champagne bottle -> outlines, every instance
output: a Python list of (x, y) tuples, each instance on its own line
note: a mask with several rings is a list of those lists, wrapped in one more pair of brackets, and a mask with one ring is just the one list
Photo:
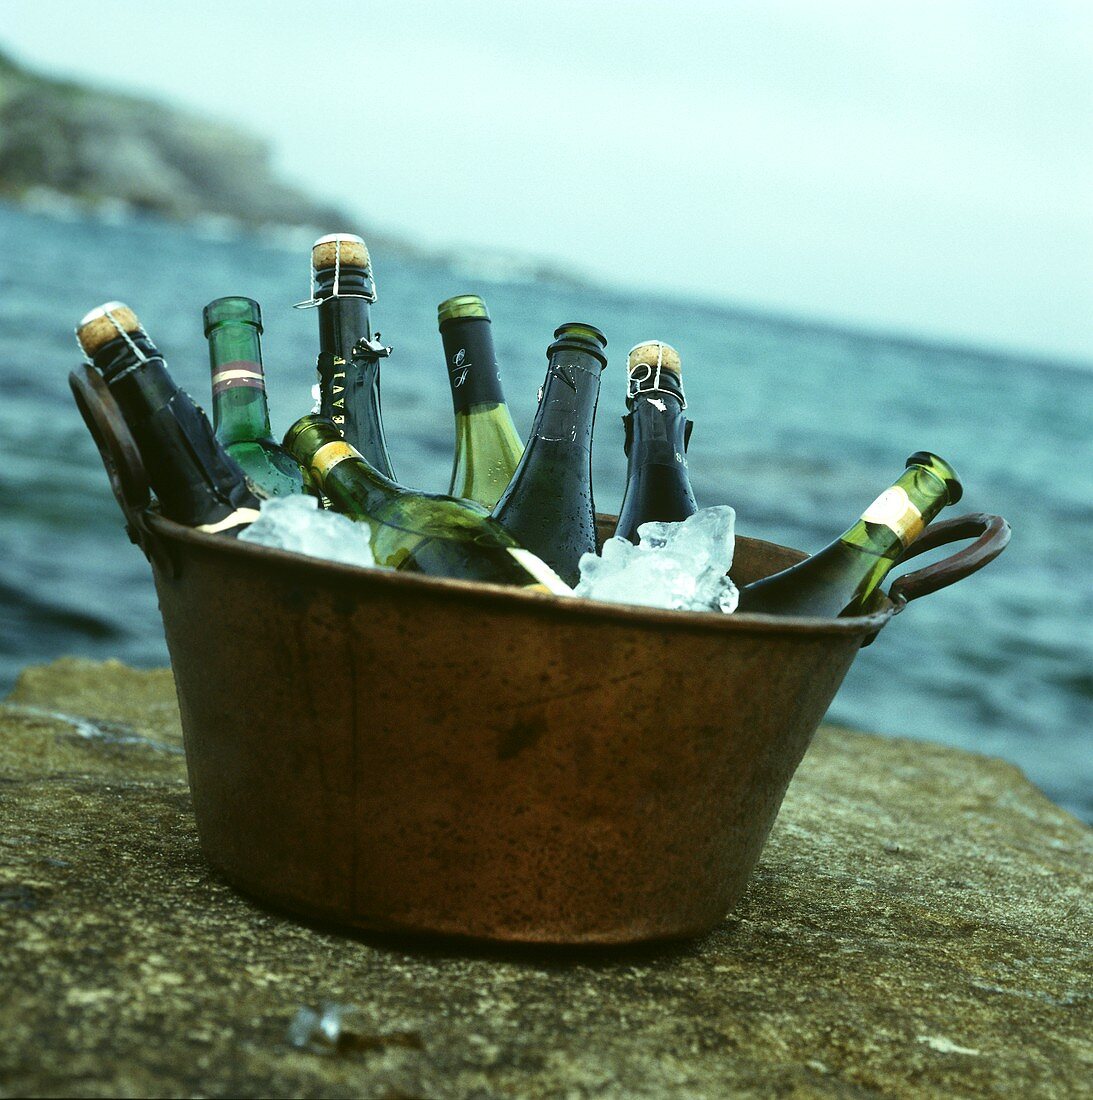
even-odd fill
[(484, 302), (478, 295), (467, 294), (448, 299), (438, 306), (438, 320), (454, 407), (456, 440), (449, 495), (474, 500), (488, 508), (494, 507), (515, 471), (524, 450), (503, 395), (491, 331), (491, 321)]
[(263, 371), (260, 336), (263, 331), (259, 304), (250, 298), (231, 296), (216, 299), (205, 307), (203, 314), (204, 331), (208, 340), (212, 375), (213, 423), (216, 436), (254, 484), (270, 497), (304, 492), (303, 472), (297, 462), (272, 437)]
[(370, 306), (377, 298), (368, 249), (360, 237), (343, 233), (321, 237), (312, 248), (312, 300), (300, 304), (318, 306), (320, 349), (317, 364), (320, 394), (319, 414), (331, 419), (345, 438), (385, 477), (394, 476), (382, 422), (380, 399), (380, 360), (390, 355), (391, 348), (383, 346), (371, 328)]
[(956, 503), (962, 496), (962, 486), (953, 467), (933, 453), (918, 451), (907, 459), (905, 473), (864, 511), (859, 520), (834, 542), (807, 559), (775, 575), (742, 587), (737, 611), (791, 615), (822, 616), (863, 614), (869, 599), (904, 551), (945, 506)]
[(627, 414), (623, 418), (625, 434), (625, 450), (628, 460), (627, 483), (615, 535), (638, 543), (637, 527), (648, 521), (680, 522), (698, 510), (689, 480), (686, 455), (692, 424), (685, 416), (686, 400), (682, 386), (680, 357), (673, 347), (659, 341), (646, 341), (635, 346), (629, 353), (627, 369)]
[(153, 490), (166, 517), (204, 531), (237, 535), (243, 527), (258, 518), (259, 500), (244, 477), (244, 472), (217, 439), (203, 411), (172, 381), (162, 356), (142, 328), (135, 314), (121, 302), (110, 302), (89, 312), (76, 326), (77, 341), (94, 367), (101, 372), (135, 440)]
[(341, 438), (336, 425), (321, 416), (308, 415), (295, 422), (285, 437), (285, 446), (309, 471), (312, 478), (336, 510), (369, 525), (373, 553), (378, 564), (409, 572), (510, 585), (568, 595), (570, 590), (547, 565), (517, 543), (480, 505), (450, 497), (415, 492), (402, 487), (380, 473), (347, 441)]
[(555, 330), (555, 340), (547, 350), (549, 365), (529, 443), (513, 477), (492, 514), (517, 540), (549, 564), (568, 584), (575, 585), (579, 578), (579, 561), (582, 554), (596, 551), (595, 517), (591, 478), (591, 454), (592, 434), (602, 368), (606, 367), (606, 337), (595, 327), (581, 323), (567, 323)]

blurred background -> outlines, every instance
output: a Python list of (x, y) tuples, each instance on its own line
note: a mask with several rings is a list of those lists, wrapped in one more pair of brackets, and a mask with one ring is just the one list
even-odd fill
[(1082, 3), (559, 3), (189, 3), (179, 6), (6, 0), (0, 38), (0, 690), (27, 664), (71, 653), (153, 666), (167, 662), (148, 566), (126, 539), (97, 456), (67, 392), (66, 373), (78, 360), (71, 328), (87, 309), (114, 297), (134, 306), (182, 385), (207, 404), (209, 382), (200, 308), (220, 294), (246, 294), (261, 301), (274, 431), (310, 408), (317, 335), (315, 314), (289, 308), (308, 294), (309, 245), (316, 234), (347, 229), (369, 240), (380, 296), (372, 317), (395, 353), (384, 367), (384, 411), (398, 477), (428, 490), (446, 489), (454, 437), (434, 307), (453, 293), (478, 292), (487, 300), (516, 426), (528, 430), (553, 328), (564, 320), (590, 320), (610, 338), (593, 463), (598, 508), (616, 511), (625, 481), (622, 429), (625, 351), (641, 338), (665, 338), (681, 351), (694, 430), (689, 463), (699, 504), (732, 503), (740, 532), (815, 551), (850, 523), (918, 449), (933, 449), (957, 465), (967, 490), (957, 510), (1001, 512), (1015, 527), (1010, 549), (983, 573), (912, 605), (856, 662), (828, 717), (864, 729), (936, 740), (1008, 758), (1073, 812), (1093, 817), (1091, 777), (1093, 470), (1093, 6)]

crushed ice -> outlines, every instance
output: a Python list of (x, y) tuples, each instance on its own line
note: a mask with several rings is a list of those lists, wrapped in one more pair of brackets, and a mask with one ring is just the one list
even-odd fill
[(605, 541), (601, 556), (585, 553), (580, 560), (580, 579), (574, 594), (594, 600), (677, 610), (708, 610), (732, 613), (738, 604), (738, 591), (727, 575), (733, 561), (735, 510), (727, 505), (702, 509), (681, 522), (649, 522), (638, 527), (639, 545), (617, 537)]
[(336, 512), (320, 510), (316, 498), (305, 493), (263, 500), (259, 518), (241, 533), (240, 540), (343, 563), (368, 567), (376, 565), (371, 549), (369, 528), (366, 524), (355, 522)]

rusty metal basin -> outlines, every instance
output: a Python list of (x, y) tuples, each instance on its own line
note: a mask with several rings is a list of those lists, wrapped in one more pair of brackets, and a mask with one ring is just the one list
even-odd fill
[[(873, 614), (840, 620), (643, 610), (325, 562), (181, 527), (154, 512), (134, 447), (93, 380), (73, 381), (78, 402), (98, 442), (132, 537), (143, 546), (152, 566), (177, 687), (198, 833), (206, 858), (236, 887), (283, 910), (347, 927), (540, 944), (613, 944), (696, 935), (718, 923), (740, 898), (808, 743), (862, 644), (871, 639), (906, 601), (965, 575), (999, 553), (1009, 529), (995, 516), (949, 521), (957, 537), (981, 536), (975, 547), (907, 578), (893, 599), (878, 595)], [(802, 559), (796, 550), (741, 536), (732, 573), (743, 584)], [(613, 528), (613, 517), (601, 517), (601, 535)]]

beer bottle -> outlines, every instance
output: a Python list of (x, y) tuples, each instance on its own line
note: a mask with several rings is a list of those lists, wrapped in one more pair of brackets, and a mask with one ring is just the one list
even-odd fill
[(649, 521), (682, 522), (698, 508), (689, 480), (686, 453), (692, 424), (685, 416), (686, 402), (681, 379), (681, 360), (675, 349), (661, 341), (646, 341), (635, 346), (628, 355), (626, 400), (629, 411), (623, 418), (628, 466), (626, 488), (615, 535), (638, 543), (638, 526)]
[(308, 470), (312, 479), (330, 501), (332, 508), (369, 525), (373, 553), (378, 564), (409, 572), (509, 585), (568, 595), (570, 590), (547, 565), (517, 543), (480, 505), (464, 500), (408, 490), (381, 474), (345, 439), (331, 421), (315, 414), (298, 419), (285, 436), (285, 446)]
[(908, 457), (904, 474), (863, 512), (859, 520), (835, 541), (807, 559), (772, 576), (746, 585), (740, 591), (738, 612), (758, 612), (783, 615), (818, 616), (854, 615), (864, 613), (870, 598), (906, 548), (937, 515), (942, 508), (961, 499), (963, 488), (952, 465), (930, 452), (920, 451)]
[(482, 299), (478, 295), (468, 294), (447, 299), (438, 306), (438, 320), (455, 414), (455, 447), (449, 495), (476, 501), (488, 508), (494, 507), (516, 470), (523, 448), (504, 397), (492, 338), (490, 316)]
[(299, 305), (318, 307), (320, 352), (317, 363), (320, 395), (319, 413), (332, 420), (349, 443), (386, 477), (394, 477), (382, 423), (380, 397), (380, 361), (392, 352), (371, 329), (370, 306), (376, 299), (376, 289), (368, 248), (359, 236), (342, 233), (320, 237), (312, 247), (312, 299)]
[(174, 382), (160, 353), (142, 328), (134, 312), (116, 300), (88, 312), (75, 330), (81, 349), (104, 378), (137, 445), (152, 488), (166, 517), (203, 531), (236, 535), (243, 527), (258, 518), (259, 501), (238, 465), (217, 439), (203, 411)]
[(593, 426), (602, 370), (606, 365), (606, 338), (598, 328), (582, 323), (565, 323), (555, 331), (555, 340), (547, 350), (549, 364), (529, 442), (514, 475), (492, 514), (518, 542), (539, 556), (571, 586), (578, 582), (580, 556), (596, 550), (595, 514), (591, 478), (591, 450)]
[(260, 340), (262, 329), (260, 307), (256, 301), (244, 297), (230, 296), (216, 299), (203, 309), (204, 331), (208, 340), (212, 377), (213, 423), (216, 436), (254, 484), (269, 496), (281, 496), (304, 492), (303, 472), (297, 462), (272, 437), (266, 393)]

